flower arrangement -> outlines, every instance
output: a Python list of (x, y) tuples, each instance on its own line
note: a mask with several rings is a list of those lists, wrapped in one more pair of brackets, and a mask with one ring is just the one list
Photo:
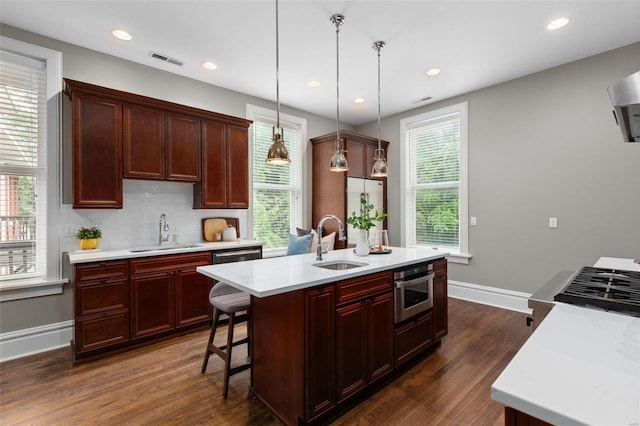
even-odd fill
[(102, 232), (98, 227), (94, 226), (89, 228), (83, 227), (79, 228), (77, 232), (76, 233), (76, 238), (81, 240), (88, 239), (98, 239), (102, 238)]
[(360, 200), (361, 208), (359, 214), (352, 212), (350, 217), (347, 218), (346, 222), (354, 227), (354, 228), (367, 231), (371, 229), (375, 224), (375, 222), (380, 222), (389, 217), (388, 213), (382, 213), (376, 209), (373, 216), (369, 215), (374, 206), (368, 203), (365, 197), (361, 197)]

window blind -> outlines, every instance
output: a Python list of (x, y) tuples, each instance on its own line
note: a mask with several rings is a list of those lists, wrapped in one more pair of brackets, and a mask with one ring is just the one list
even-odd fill
[(47, 203), (46, 178), (46, 102), (46, 67), (45, 62), (0, 49), (0, 279), (41, 276), (46, 275), (46, 207)]
[(415, 244), (437, 247), (460, 247), (459, 222), (460, 151), (460, 118), (458, 112), (412, 124), (407, 130), (408, 149), (410, 154), (409, 186), (413, 207), (412, 212), (415, 229)]
[(281, 120), (280, 124), (284, 129), (283, 138), (289, 154), (290, 162), (288, 166), (269, 165), (265, 160), (272, 141), (272, 127), (276, 124), (274, 119), (258, 115), (254, 119), (253, 128), (253, 230), (254, 238), (264, 242), (266, 248), (286, 247), (288, 243), (288, 235), (295, 231), (301, 207), (300, 197), (301, 193), (301, 146), (302, 134), (300, 126)]

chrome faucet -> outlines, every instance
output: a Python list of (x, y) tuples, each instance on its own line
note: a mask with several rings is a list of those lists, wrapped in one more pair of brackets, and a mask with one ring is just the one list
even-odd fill
[(160, 214), (159, 229), (159, 245), (164, 245), (164, 244), (169, 242), (169, 229), (170, 231), (169, 225), (167, 221), (167, 217), (165, 213)]
[(333, 219), (337, 222), (339, 229), (339, 235), (338, 239), (343, 242), (346, 238), (343, 224), (339, 218), (334, 215), (324, 215), (320, 220), (317, 226), (318, 242), (316, 253), (317, 252), (316, 261), (322, 261), (322, 227), (325, 221), (329, 219)]

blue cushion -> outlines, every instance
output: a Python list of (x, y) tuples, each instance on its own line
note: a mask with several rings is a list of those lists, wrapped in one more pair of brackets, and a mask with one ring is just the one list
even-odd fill
[(313, 234), (309, 234), (299, 237), (295, 235), (290, 234), (287, 252), (287, 255), (294, 255), (305, 254), (309, 253), (310, 248), (313, 238)]

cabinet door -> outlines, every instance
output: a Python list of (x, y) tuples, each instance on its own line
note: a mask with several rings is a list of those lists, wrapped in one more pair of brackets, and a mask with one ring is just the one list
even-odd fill
[(214, 281), (199, 273), (193, 268), (180, 270), (175, 273), (176, 311), (176, 327), (186, 326), (195, 323), (208, 321), (211, 317), (212, 308), (208, 296)]
[(336, 314), (336, 368), (337, 398), (338, 404), (366, 387), (368, 371), (367, 364), (367, 311), (365, 302), (357, 302), (337, 309)]
[(73, 137), (72, 171), (73, 181), (73, 208), (122, 208), (122, 107), (120, 103), (86, 95), (75, 95), (73, 99), (73, 111), (72, 115)]
[(227, 201), (226, 183), (227, 167), (226, 133), (224, 125), (216, 122), (202, 121), (202, 178), (201, 182), (194, 185), (194, 208), (225, 208)]
[(356, 142), (349, 140), (346, 147), (347, 151), (347, 158), (349, 165), (349, 169), (347, 172), (347, 176), (364, 178), (367, 177), (370, 172), (365, 169), (366, 157), (366, 148), (365, 144)]
[(227, 128), (228, 146), (227, 144), (228, 155), (227, 162), (228, 166), (226, 179), (227, 183), (227, 208), (248, 208), (249, 204), (248, 179), (249, 174), (248, 149), (248, 132), (246, 128), (242, 127), (228, 126)]
[(167, 125), (167, 140), (166, 153), (167, 159), (166, 169), (167, 171), (166, 176), (167, 180), (188, 181), (196, 182), (200, 180), (201, 155), (200, 120), (196, 118), (168, 113), (166, 117)]
[(163, 111), (134, 105), (124, 105), (124, 177), (146, 179), (165, 179), (165, 116)]
[(393, 293), (388, 293), (379, 296), (367, 301), (367, 309), (368, 329), (367, 333), (368, 357), (368, 379), (369, 385), (389, 373), (393, 370), (393, 340), (394, 336), (393, 325)]
[(172, 272), (162, 272), (153, 274), (135, 275), (130, 278), (131, 295), (130, 299), (131, 325), (131, 339), (137, 339), (173, 329), (175, 325), (174, 294), (174, 277)]
[(305, 292), (305, 399), (306, 421), (310, 421), (314, 418), (334, 408), (336, 404), (336, 380), (335, 373), (336, 363), (335, 338), (335, 315), (334, 286), (330, 286)]
[(74, 343), (75, 353), (78, 354), (123, 343), (129, 341), (129, 314), (127, 309), (119, 309), (99, 314), (76, 318), (75, 323), (75, 330)]
[(447, 279), (447, 262), (444, 258), (433, 262), (434, 270), (433, 299), (433, 319), (434, 341), (444, 337), (448, 331), (448, 302)]

